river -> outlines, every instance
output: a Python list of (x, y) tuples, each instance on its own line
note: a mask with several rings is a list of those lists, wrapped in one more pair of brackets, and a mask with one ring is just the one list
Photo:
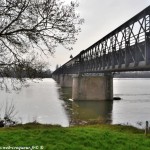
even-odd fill
[(36, 121), (45, 124), (58, 124), (64, 127), (68, 127), (70, 123), (73, 124), (77, 123), (79, 121), (84, 121), (91, 120), (95, 121), (96, 120), (101, 121), (105, 123), (120, 124), (132, 125), (140, 128), (144, 127), (145, 120), (150, 121), (150, 79), (138, 79), (140, 78), (133, 79), (124, 79), (113, 79), (114, 85), (114, 96), (118, 96), (122, 98), (121, 100), (117, 101), (74, 101), (69, 100), (71, 97), (71, 89), (68, 88), (62, 89), (59, 86), (53, 79), (44, 79), (40, 81), (33, 82), (29, 81), (29, 87), (23, 87), (19, 92), (13, 91), (9, 93), (4, 90), (0, 92), (0, 104), (4, 107), (0, 107), (1, 115), (2, 119), (5, 108), (6, 100), (8, 104), (13, 103), (15, 107), (16, 114), (15, 117), (20, 123), (24, 123)]

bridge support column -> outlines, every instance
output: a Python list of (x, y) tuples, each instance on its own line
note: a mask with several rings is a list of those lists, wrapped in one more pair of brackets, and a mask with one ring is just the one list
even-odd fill
[(72, 75), (60, 75), (60, 86), (63, 87), (72, 87), (72, 84), (73, 80)]
[(60, 75), (53, 75), (52, 78), (58, 83), (60, 83)]
[(77, 76), (77, 75), (73, 77), (72, 97), (74, 101), (75, 100), (113, 100), (113, 77), (111, 75), (101, 76)]

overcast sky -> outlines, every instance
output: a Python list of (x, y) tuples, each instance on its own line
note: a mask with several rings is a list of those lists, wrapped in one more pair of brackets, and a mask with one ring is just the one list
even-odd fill
[[(119, 26), (150, 5), (150, 0), (77, 0), (80, 4), (78, 11), (79, 12), (81, 17), (85, 19), (85, 23), (81, 26), (82, 31), (81, 32), (78, 36), (78, 41), (72, 46), (74, 50), (70, 51), (65, 49), (61, 47), (56, 48), (56, 53), (55, 51), (54, 57), (50, 57), (50, 68), (51, 70), (55, 70), (57, 64), (62, 65), (69, 60), (70, 55), (76, 56), (82, 50), (86, 49), (97, 41)], [(65, 0), (68, 1), (70, 0)]]

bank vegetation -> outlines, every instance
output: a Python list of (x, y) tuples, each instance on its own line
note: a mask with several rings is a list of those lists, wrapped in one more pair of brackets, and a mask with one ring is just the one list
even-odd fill
[(18, 125), (14, 127), (6, 128), (1, 128), (0, 131), (0, 146), (3, 147), (11, 146), (12, 147), (20, 147), (18, 146), (29, 147), (36, 146), (40, 148), (41, 146), (46, 150), (58, 150), (56, 149), (63, 150), (150, 150), (150, 137), (149, 135), (145, 136), (144, 131), (133, 127), (128, 126), (114, 125), (97, 125), (68, 127), (64, 128), (59, 126), (46, 125), (34, 124), (28, 124), (24, 125)]

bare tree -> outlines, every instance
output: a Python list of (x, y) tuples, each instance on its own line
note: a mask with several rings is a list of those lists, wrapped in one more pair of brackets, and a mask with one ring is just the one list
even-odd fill
[(75, 43), (76, 39), (76, 35), (80, 32), (80, 26), (83, 22), (79, 15), (75, 11), (78, 6), (78, 2), (72, 2), (69, 4), (65, 4), (60, 0), (1, 0), (0, 3), (0, 76), (4, 76), (8, 75), (2, 70), (9, 68), (14, 68), (14, 66), (23, 66), (26, 62), (26, 58), (30, 58), (30, 62), (33, 61), (33, 57), (35, 58), (39, 54), (43, 53), (47, 55), (48, 53), (53, 54), (56, 46), (60, 44), (69, 49), (71, 48), (70, 45)]
[[(13, 103), (13, 101), (10, 102), (10, 104), (7, 100), (5, 104), (6, 105), (0, 105), (0, 127), (9, 126), (15, 125), (16, 124), (15, 117), (17, 113), (15, 106)], [(6, 107), (3, 107), (4, 106)]]

